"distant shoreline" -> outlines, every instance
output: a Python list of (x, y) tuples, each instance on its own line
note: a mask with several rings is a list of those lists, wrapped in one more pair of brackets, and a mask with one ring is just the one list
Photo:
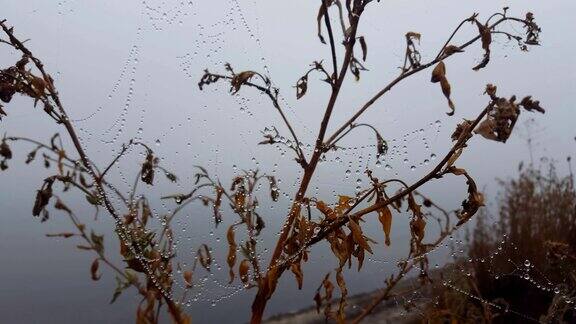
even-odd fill
[[(404, 303), (392, 298), (381, 303), (367, 319), (368, 323), (398, 323), (403, 324), (420, 322), (419, 311), (407, 311)], [(269, 324), (288, 324), (292, 323), (305, 324), (322, 324), (326, 323), (322, 308), (318, 314), (315, 305), (313, 305), (294, 312), (276, 314), (265, 320), (264, 323)], [(362, 310), (363, 305), (366, 305), (379, 290), (366, 293), (362, 293), (349, 297), (346, 308), (347, 318), (352, 318)], [(428, 304), (432, 285), (427, 285), (417, 290), (416, 296), (419, 298), (411, 298), (411, 306), (417, 308), (422, 308)], [(403, 291), (418, 285), (417, 278), (411, 277), (402, 282), (392, 291)], [(429, 275), (435, 281), (439, 279), (440, 270), (429, 271)], [(338, 306), (339, 299), (335, 297), (332, 305), (333, 309)]]

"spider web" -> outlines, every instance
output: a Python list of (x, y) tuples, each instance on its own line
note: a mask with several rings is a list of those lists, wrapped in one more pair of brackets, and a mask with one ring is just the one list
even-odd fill
[[(141, 188), (150, 198), (160, 198), (164, 192), (185, 192), (194, 181), (191, 165), (204, 165), (224, 183), (243, 170), (253, 171), (260, 169), (277, 177), (280, 194), (280, 203), (262, 202), (259, 210), (270, 215), (266, 230), (259, 242), (261, 247), (271, 247), (297, 187), (300, 173), (285, 146), (256, 147), (262, 135), (280, 124), (265, 96), (245, 89), (233, 96), (226, 96), (227, 86), (217, 85), (203, 92), (196, 91), (196, 84), (204, 68), (221, 71), (226, 61), (241, 69), (254, 69), (270, 77), (274, 85), (280, 88), (280, 102), (304, 139), (302, 145), (306, 154), (312, 153), (316, 130), (305, 109), (318, 109), (319, 102), (306, 102), (311, 107), (299, 107), (292, 88), (274, 78), (280, 73), (280, 80), (296, 76), (271, 67), (274, 61), (267, 57), (267, 46), (259, 2), (234, 0), (208, 2), (192, 1), (155, 1), (145, 0), (131, 4), (140, 24), (132, 27), (133, 37), (123, 50), (125, 56), (98, 106), (72, 115), (74, 124), (80, 128), (82, 143), (97, 146), (97, 152), (119, 152), (121, 144), (133, 139), (153, 143), (163, 165), (177, 174), (180, 179), (177, 184), (161, 184), (153, 189)], [(434, 149), (444, 147), (451, 131), (444, 121), (426, 116), (415, 125), (404, 125), (400, 114), (376, 120), (375, 125), (383, 130), (390, 151), (384, 156), (378, 158), (374, 133), (362, 130), (353, 135), (367, 141), (343, 140), (338, 151), (322, 161), (308, 194), (328, 200), (342, 194), (353, 196), (371, 184), (363, 172), (372, 169), (377, 177), (413, 180), (431, 168), (439, 153)], [(213, 248), (214, 259), (212, 270), (196, 277), (194, 286), (184, 298), (179, 297), (186, 288), (179, 268), (174, 278), (180, 290), (173, 291), (174, 300), (190, 308), (193, 315), (207, 311), (217, 312), (228, 304), (245, 306), (240, 318), (246, 318), (248, 296), (254, 294), (240, 283), (229, 284), (227, 276), (225, 230), (234, 217), (232, 209), (224, 210), (224, 223), (214, 229), (210, 211), (199, 204), (191, 204), (182, 215), (174, 220), (177, 261), (184, 269), (194, 263), (194, 252), (199, 244), (206, 243)], [(353, 294), (373, 289), (375, 280), (383, 285), (383, 279), (390, 275), (409, 247), (400, 243), (408, 237), (408, 217), (396, 217), (392, 249), (378, 249), (360, 273), (346, 272), (348, 284)], [(547, 279), (533, 262), (515, 254), (515, 247), (503, 237), (501, 244), (486, 260), (468, 260), (468, 263), (486, 262), (494, 278), (516, 276), (547, 292), (561, 293), (559, 285)], [(312, 249), (312, 260), (305, 266), (306, 284), (302, 292), (295, 291), (292, 277), (281, 281), (282, 296), (272, 301), (271, 308), (274, 312), (291, 311), (311, 304), (314, 286), (334, 265), (325, 246)], [(448, 241), (426, 255), (438, 270), (442, 268), (449, 258), (468, 259), (463, 239), (450, 237)], [(120, 192), (129, 193), (135, 176), (127, 166), (142, 159), (143, 152), (131, 148), (110, 173), (121, 180)], [(394, 303), (412, 306), (409, 312), (423, 312), (422, 305), (436, 302), (436, 298), (416, 290), (408, 295), (393, 298)], [(442, 285), (499, 311), (510, 312), (528, 321), (540, 321), (475, 295), (444, 279)], [(504, 273), (490, 266), (493, 259), (504, 257), (514, 266), (515, 271)], [(154, 207), (155, 220), (175, 209), (173, 201), (163, 201)], [(61, 1), (57, 13), (64, 16), (78, 12), (76, 1)], [(471, 276), (465, 265), (458, 269), (444, 269), (450, 277)], [(368, 221), (367, 236), (381, 237), (378, 224), (374, 219)], [(271, 249), (264, 249), (258, 257), (264, 264), (271, 257)], [(260, 186), (255, 191), (265, 197), (268, 188)], [(369, 93), (361, 92), (353, 96), (366, 97)], [(171, 45), (163, 51), (154, 48)], [(157, 61), (151, 56), (161, 53)], [(295, 67), (304, 71), (306, 65)], [(239, 235), (238, 241), (247, 239)]]

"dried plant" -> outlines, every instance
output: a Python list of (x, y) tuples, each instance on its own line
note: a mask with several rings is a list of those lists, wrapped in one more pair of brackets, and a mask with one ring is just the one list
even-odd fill
[(488, 222), (491, 215), (486, 212), (481, 213), (468, 245), (467, 255), (462, 259), (455, 260), (454, 268), (464, 269), (445, 279), (450, 282), (449, 286), (436, 287), (439, 303), (430, 303), (425, 313), (426, 321), (434, 323), (474, 317), (476, 323), (522, 323), (528, 320), (546, 323), (565, 323), (574, 322), (576, 315), (573, 307), (576, 297), (576, 275), (575, 271), (576, 253), (576, 194), (573, 175), (559, 176), (554, 165), (550, 165), (548, 170), (538, 169), (532, 165), (524, 169), (521, 163), (519, 176), (500, 181), (499, 208), (494, 222)]
[[(7, 103), (16, 92), (42, 105), (48, 116), (64, 127), (79, 158), (70, 157), (55, 135), (49, 145), (21, 137), (4, 137), (0, 149), (4, 170), (11, 156), (10, 143), (16, 141), (32, 142), (36, 147), (28, 156), (29, 163), (40, 150), (48, 168), (54, 161), (59, 172), (45, 180), (38, 192), (32, 213), (47, 219), (49, 201), (56, 200), (54, 207), (68, 214), (76, 227), (76, 232), (57, 234), (64, 237), (79, 236), (88, 243), (80, 249), (92, 250), (98, 254), (92, 268), (92, 279), (99, 279), (99, 261), (109, 264), (120, 276), (116, 297), (126, 287), (135, 286), (143, 298), (137, 313), (138, 323), (158, 322), (160, 306), (166, 305), (175, 322), (186, 323), (189, 319), (178, 305), (185, 297), (178, 299), (174, 293), (173, 267), (180, 269), (187, 289), (193, 287), (197, 263), (208, 272), (212, 262), (211, 249), (205, 244), (199, 246), (192, 269), (182, 269), (175, 264), (170, 222), (188, 203), (199, 200), (212, 208), (215, 227), (222, 222), (221, 208), (223, 200), (229, 203), (237, 218), (227, 231), (229, 281), (240, 280), (247, 289), (255, 289), (251, 323), (260, 323), (268, 301), (275, 292), (279, 278), (288, 270), (293, 273), (300, 289), (304, 280), (302, 264), (312, 257), (309, 248), (320, 242), (327, 242), (338, 264), (334, 272), (326, 274), (314, 297), (319, 311), (322, 307), (328, 320), (360, 322), (380, 303), (390, 297), (393, 289), (413, 269), (418, 269), (422, 285), (427, 284), (428, 253), (473, 216), (485, 202), (469, 172), (455, 165), (470, 139), (477, 133), (489, 139), (505, 142), (509, 137), (522, 110), (544, 112), (538, 102), (526, 97), (519, 102), (499, 96), (494, 85), (486, 86), (487, 104), (474, 119), (460, 122), (452, 136), (452, 146), (438, 164), (411, 185), (400, 179), (378, 179), (371, 170), (365, 170), (371, 185), (354, 197), (340, 196), (334, 204), (308, 194), (308, 188), (321, 160), (328, 154), (338, 154), (338, 142), (358, 127), (368, 127), (375, 132), (378, 156), (387, 154), (387, 142), (379, 130), (370, 124), (356, 122), (372, 105), (397, 84), (413, 75), (433, 67), (431, 81), (439, 83), (452, 115), (455, 109), (447, 71), (447, 61), (479, 41), (484, 51), (482, 61), (473, 70), (482, 69), (489, 63), (492, 37), (502, 36), (517, 41), (521, 51), (538, 44), (540, 29), (529, 12), (523, 19), (509, 16), (506, 8), (483, 21), (475, 14), (463, 20), (452, 33), (433, 60), (421, 62), (420, 33), (407, 32), (405, 60), (398, 76), (387, 84), (332, 133), (328, 134), (328, 127), (349, 70), (358, 82), (368, 59), (368, 40), (357, 33), (362, 15), (372, 0), (322, 0), (318, 14), (318, 37), (325, 44), (324, 32), (328, 35), (330, 53), (329, 68), (322, 60), (316, 61), (296, 83), (296, 97), (301, 98), (307, 94), (310, 73), (319, 73), (331, 91), (312, 151), (308, 155), (279, 102), (279, 91), (268, 77), (255, 71), (236, 72), (229, 63), (222, 74), (205, 71), (198, 84), (200, 89), (217, 82), (229, 82), (231, 95), (251, 87), (268, 97), (290, 134), (286, 140), (277, 128), (264, 130), (262, 145), (284, 145), (294, 152), (294, 159), (304, 171), (290, 209), (267, 266), (261, 263), (257, 238), (265, 227), (266, 217), (257, 212), (258, 199), (254, 190), (260, 181), (268, 181), (272, 200), (276, 200), (279, 193), (274, 177), (255, 171), (247, 171), (231, 180), (231, 186), (226, 186), (199, 166), (190, 192), (163, 197), (179, 205), (172, 214), (163, 216), (164, 227), (151, 231), (148, 220), (152, 216), (147, 198), (137, 195), (136, 184), (140, 181), (153, 186), (157, 170), (164, 172), (169, 180), (177, 181), (176, 176), (162, 168), (152, 149), (143, 143), (132, 141), (126, 144), (116, 158), (100, 172), (86, 154), (64, 109), (54, 82), (42, 64), (15, 35), (14, 30), (0, 22), (7, 39), (0, 41), (22, 53), (22, 58), (13, 66), (0, 71), (0, 99)], [(343, 273), (356, 260), (360, 272), (366, 253), (371, 253), (376, 241), (363, 234), (364, 217), (378, 217), (382, 227), (384, 243), (389, 246), (394, 213), (402, 213), (404, 208), (411, 214), (409, 255), (398, 263), (398, 272), (386, 279), (386, 285), (355, 319), (346, 319), (347, 288)], [(122, 243), (120, 249), (128, 270), (122, 271), (105, 260), (101, 237), (96, 234), (87, 235), (85, 226), (53, 191), (58, 182), (66, 189), (73, 187), (83, 192), (91, 205), (104, 208), (116, 221), (116, 231)], [(468, 188), (461, 209), (452, 216), (417, 190), (424, 184), (447, 176), (464, 177)], [(143, 147), (146, 156), (129, 197), (124, 197), (106, 177), (107, 172), (128, 149), (134, 146)], [(469, 22), (478, 29), (478, 35), (459, 45), (452, 44), (453, 38)], [(519, 24), (527, 32), (524, 37), (500, 29), (504, 21)], [(426, 238), (427, 223), (436, 219), (441, 227), (440, 235), (433, 239)], [(338, 14), (342, 37), (338, 41), (329, 18), (334, 10)], [(112, 194), (125, 203), (126, 215), (120, 212), (110, 203)], [(235, 233), (244, 228), (248, 236), (244, 242), (238, 242)], [(341, 295), (336, 306), (331, 304), (336, 285)], [(344, 46), (343, 59), (337, 59), (337, 44)], [(241, 262), (237, 254), (238, 246), (243, 253)], [(360, 61), (355, 54), (358, 49), (362, 52)], [(34, 71), (27, 67), (31, 60)]]

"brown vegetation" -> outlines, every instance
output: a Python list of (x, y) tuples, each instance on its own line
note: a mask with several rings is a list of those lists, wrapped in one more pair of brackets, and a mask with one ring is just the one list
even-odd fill
[[(219, 209), (225, 200), (237, 216), (229, 225), (227, 238), (230, 281), (239, 280), (249, 289), (256, 289), (252, 310), (252, 323), (260, 323), (268, 301), (275, 293), (278, 280), (288, 270), (293, 273), (300, 288), (303, 284), (302, 263), (310, 259), (309, 247), (324, 241), (330, 246), (338, 265), (333, 272), (327, 274), (314, 298), (328, 318), (344, 323), (348, 289), (342, 272), (356, 260), (360, 272), (366, 253), (371, 253), (376, 241), (366, 236), (362, 229), (364, 217), (378, 217), (382, 225), (385, 244), (389, 244), (394, 213), (410, 212), (410, 254), (399, 262), (398, 272), (386, 280), (386, 285), (352, 322), (360, 322), (380, 303), (390, 297), (391, 290), (413, 269), (419, 269), (422, 286), (427, 283), (428, 253), (473, 216), (485, 201), (468, 172), (455, 164), (475, 133), (491, 140), (506, 142), (512, 132), (522, 110), (545, 112), (529, 95), (518, 102), (515, 97), (499, 97), (495, 85), (486, 86), (487, 103), (472, 120), (463, 120), (452, 134), (453, 144), (438, 164), (416, 182), (409, 184), (400, 179), (379, 179), (369, 170), (365, 171), (372, 185), (354, 197), (342, 196), (330, 206), (331, 198), (310, 197), (308, 188), (322, 158), (329, 154), (338, 154), (338, 142), (358, 127), (368, 127), (375, 131), (378, 155), (386, 154), (387, 144), (380, 131), (371, 125), (357, 122), (364, 112), (397, 84), (417, 73), (433, 67), (431, 81), (439, 83), (450, 108), (449, 115), (454, 113), (455, 105), (451, 99), (451, 85), (448, 80), (447, 63), (450, 57), (460, 54), (468, 47), (479, 41), (484, 51), (483, 59), (473, 70), (481, 69), (489, 63), (492, 37), (502, 36), (517, 42), (522, 51), (537, 43), (540, 30), (530, 12), (521, 18), (509, 16), (506, 8), (481, 22), (476, 13), (461, 22), (431, 62), (422, 62), (419, 45), (421, 33), (407, 32), (405, 60), (398, 76), (386, 85), (331, 134), (328, 127), (348, 71), (358, 80), (365, 69), (369, 41), (357, 33), (363, 12), (373, 0), (322, 0), (318, 15), (319, 39), (324, 43), (323, 29), (327, 32), (330, 51), (330, 67), (325, 67), (322, 61), (317, 61), (296, 84), (297, 98), (307, 95), (309, 74), (320, 73), (331, 92), (312, 152), (306, 152), (278, 100), (278, 91), (267, 76), (253, 71), (237, 72), (227, 63), (224, 74), (205, 72), (199, 83), (200, 88), (216, 82), (229, 82), (232, 95), (247, 88), (255, 88), (269, 98), (274, 108), (280, 115), (292, 139), (284, 141), (277, 129), (259, 144), (284, 145), (294, 151), (294, 158), (304, 171), (281, 233), (266, 266), (257, 256), (259, 247), (256, 238), (265, 227), (266, 218), (255, 210), (258, 202), (254, 189), (259, 181), (269, 181), (271, 198), (276, 201), (278, 188), (273, 177), (255, 172), (245, 172), (231, 180), (231, 185), (224, 185), (200, 166), (190, 192), (166, 197), (178, 205), (172, 214), (159, 216), (166, 225), (156, 230), (150, 228), (148, 221), (152, 215), (147, 198), (137, 193), (137, 184), (155, 185), (155, 173), (162, 172), (171, 181), (177, 181), (177, 177), (163, 168), (151, 147), (132, 140), (102, 170), (93, 164), (82, 146), (66, 113), (55, 84), (41, 62), (2, 20), (0, 24), (7, 38), (0, 41), (23, 55), (15, 64), (0, 71), (0, 97), (6, 103), (17, 93), (31, 98), (42, 106), (47, 115), (64, 128), (75, 149), (75, 156), (66, 151), (56, 134), (48, 144), (21, 137), (3, 137), (1, 146), (2, 168), (6, 169), (11, 158), (11, 142), (31, 142), (37, 147), (27, 156), (30, 163), (41, 150), (46, 167), (56, 164), (55, 175), (46, 178), (38, 191), (32, 214), (47, 219), (50, 201), (55, 201), (54, 208), (68, 214), (75, 227), (75, 232), (55, 234), (64, 237), (79, 237), (87, 243), (78, 248), (97, 253), (91, 268), (93, 280), (99, 280), (99, 262), (109, 264), (119, 277), (119, 285), (114, 297), (131, 285), (143, 296), (137, 311), (137, 323), (158, 322), (160, 308), (165, 305), (175, 322), (184, 323), (191, 321), (179, 305), (194, 284), (194, 274), (202, 268), (211, 272), (212, 249), (204, 244), (198, 248), (193, 266), (186, 270), (175, 264), (170, 222), (190, 202), (199, 200), (213, 209), (215, 227), (224, 220)], [(88, 203), (105, 209), (116, 221), (116, 232), (121, 240), (120, 252), (125, 259), (125, 271), (107, 262), (102, 245), (102, 236), (87, 231), (81, 221), (54, 191), (56, 184), (62, 184), (64, 191), (74, 187), (84, 193)], [(450, 217), (434, 216), (441, 208), (417, 192), (422, 185), (447, 176), (458, 176), (465, 180), (468, 188), (461, 208), (455, 215), (457, 224), (451, 225)], [(123, 195), (105, 175), (130, 147), (141, 147), (146, 155), (129, 196)], [(463, 44), (452, 44), (453, 36), (469, 22), (479, 34)], [(443, 229), (437, 237), (425, 239), (428, 222), (437, 218)], [(499, 28), (505, 21), (524, 28), (525, 36), (515, 35)], [(336, 37), (330, 18), (331, 10), (340, 16), (341, 38)], [(181, 273), (186, 286), (182, 293), (175, 291), (175, 268)], [(237, 242), (235, 232), (245, 230), (248, 238), (243, 242)], [(335, 308), (331, 303), (337, 286), (340, 297)], [(343, 59), (337, 60), (337, 47), (344, 46)], [(118, 208), (111, 203), (113, 197), (124, 203)], [(0, 115), (8, 113), (0, 105)], [(360, 59), (355, 55), (359, 50), (362, 54)], [(238, 257), (237, 250), (244, 252)]]

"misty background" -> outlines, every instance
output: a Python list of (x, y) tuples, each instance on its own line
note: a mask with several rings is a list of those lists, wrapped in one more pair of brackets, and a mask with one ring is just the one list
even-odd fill
[[(303, 143), (313, 145), (330, 91), (319, 74), (310, 74), (307, 95), (298, 101), (293, 87), (314, 60), (330, 60), (329, 46), (320, 43), (316, 34), (316, 16), (320, 1), (237, 0), (189, 1), (83, 1), (1, 0), (0, 17), (15, 27), (15, 32), (44, 63), (52, 76), (89, 156), (101, 167), (110, 162), (123, 144), (134, 138), (150, 144), (163, 165), (180, 177), (177, 185), (160, 178), (152, 189), (141, 186), (160, 215), (174, 209), (174, 201), (160, 200), (160, 196), (188, 191), (193, 185), (194, 165), (203, 165), (226, 186), (240, 170), (258, 169), (278, 177), (281, 193), (279, 203), (270, 203), (266, 186), (262, 187), (260, 212), (267, 223), (259, 247), (272, 247), (301, 174), (291, 152), (275, 146), (259, 145), (264, 128), (276, 126), (282, 135), (289, 135), (267, 97), (247, 87), (232, 97), (225, 82), (208, 86), (200, 92), (197, 84), (205, 69), (224, 73), (224, 63), (229, 62), (237, 71), (254, 70), (269, 76), (280, 90), (281, 104)], [(566, 170), (565, 158), (574, 153), (575, 119), (572, 95), (576, 87), (576, 65), (572, 63), (575, 2), (567, 0), (539, 1), (394, 1), (370, 4), (362, 18), (358, 34), (364, 36), (368, 45), (368, 58), (359, 83), (348, 77), (330, 122), (329, 135), (397, 74), (404, 58), (406, 32), (413, 31), (423, 34), (419, 47), (423, 63), (432, 60), (458, 23), (478, 11), (482, 20), (509, 5), (509, 15), (522, 17), (530, 10), (542, 29), (541, 44), (525, 54), (503, 36), (494, 36), (491, 64), (479, 72), (470, 69), (480, 61), (483, 52), (479, 43), (446, 61), (456, 114), (448, 118), (448, 106), (437, 84), (430, 83), (430, 69), (404, 80), (358, 119), (379, 129), (391, 148), (377, 167), (374, 134), (366, 129), (356, 129), (340, 143), (346, 149), (327, 155), (327, 160), (321, 163), (307, 195), (335, 203), (338, 194), (355, 195), (356, 188), (370, 185), (363, 171), (370, 167), (379, 179), (396, 177), (412, 183), (434, 167), (434, 156), (443, 157), (449, 149), (451, 133), (462, 118), (473, 119), (488, 102), (483, 90), (488, 82), (496, 84), (501, 97), (533, 95), (548, 110), (544, 116), (522, 112), (515, 132), (506, 145), (476, 137), (456, 164), (468, 170), (489, 199), (488, 209), (497, 201), (497, 179), (515, 175), (519, 162), (547, 163), (547, 159), (556, 160), (559, 170)], [(115, 286), (113, 273), (102, 267), (103, 276), (99, 282), (90, 281), (89, 267), (94, 255), (75, 249), (76, 241), (47, 238), (44, 234), (72, 230), (65, 217), (53, 211), (50, 221), (42, 223), (31, 215), (35, 192), (48, 174), (39, 161), (25, 166), (26, 154), (35, 147), (22, 143), (11, 145), (15, 155), (8, 170), (0, 173), (0, 310), (6, 323), (119, 322), (133, 321), (137, 300), (133, 291), (125, 291), (115, 304), (108, 305)], [(208, 278), (201, 294), (188, 308), (195, 322), (246, 322), (254, 290), (243, 291), (239, 284), (227, 286), (226, 231), (235, 218), (228, 209), (220, 226), (214, 229), (211, 209), (193, 203), (173, 224), (179, 241), (177, 260), (190, 263), (199, 244), (206, 243), (215, 249), (215, 257), (223, 267)], [(396, 261), (408, 252), (408, 217), (394, 217), (391, 247), (378, 246), (362, 272), (346, 271), (350, 294), (376, 289), (395, 268)], [(315, 287), (336, 264), (324, 245), (312, 249), (311, 261), (305, 265), (305, 288), (298, 292), (293, 276), (287, 272), (268, 308), (268, 314), (293, 311), (312, 304)], [(5, 107), (8, 114), (0, 123), (0, 133), (47, 141), (56, 132), (64, 132), (27, 98), (17, 97)], [(63, 199), (95, 230), (104, 234), (109, 257), (118, 258), (112, 220), (102, 209), (97, 220), (81, 194), (62, 194)], [(461, 179), (444, 179), (426, 185), (421, 190), (447, 209), (457, 209), (465, 196), (465, 185)], [(107, 176), (124, 191), (128, 191), (144, 156), (135, 148)], [(381, 226), (373, 216), (367, 223), (368, 235), (382, 242)], [(477, 27), (468, 24), (452, 43), (458, 44), (477, 35)], [(0, 61), (5, 68), (20, 57), (3, 44)], [(431, 265), (448, 261), (448, 247), (431, 254)], [(519, 25), (502, 24), (504, 29), (524, 35)], [(270, 251), (262, 251), (262, 259), (267, 260)]]

